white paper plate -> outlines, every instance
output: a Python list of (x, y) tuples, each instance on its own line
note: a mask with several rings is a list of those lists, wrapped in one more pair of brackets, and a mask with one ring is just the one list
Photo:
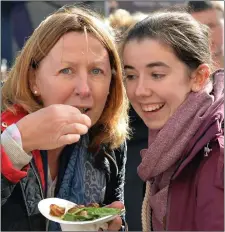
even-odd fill
[(52, 221), (60, 223), (62, 230), (67, 231), (78, 231), (82, 229), (83, 231), (86, 230), (98, 230), (99, 228), (106, 229), (107, 224), (104, 224), (112, 220), (118, 216), (119, 215), (111, 215), (107, 216), (97, 219), (89, 221), (66, 221), (56, 217), (50, 215), (50, 206), (51, 204), (55, 204), (61, 207), (65, 207), (66, 211), (77, 204), (74, 203), (63, 199), (57, 198), (48, 198), (41, 200), (38, 205), (39, 210), (43, 216)]

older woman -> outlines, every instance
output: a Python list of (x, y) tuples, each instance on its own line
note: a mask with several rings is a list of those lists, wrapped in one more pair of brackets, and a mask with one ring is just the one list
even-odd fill
[[(28, 40), (17, 59), (2, 90), (3, 104), (6, 110), (2, 115), (2, 218), (2, 230), (46, 230), (61, 230), (57, 223), (46, 224), (45, 220), (40, 214), (37, 207), (38, 202), (45, 197), (58, 197), (82, 204), (93, 202), (110, 204), (114, 207), (123, 207), (122, 203), (113, 201), (123, 201), (124, 168), (126, 159), (126, 151), (125, 140), (128, 134), (127, 119), (127, 103), (124, 92), (120, 60), (112, 38), (102, 22), (96, 15), (83, 9), (72, 7), (64, 7), (46, 18), (39, 26)], [(123, 221), (118, 217), (109, 224), (109, 230), (120, 230)]]

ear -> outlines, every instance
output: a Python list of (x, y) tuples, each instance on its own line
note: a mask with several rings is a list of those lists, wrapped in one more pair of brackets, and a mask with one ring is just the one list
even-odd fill
[(37, 84), (37, 80), (36, 78), (35, 71), (31, 70), (33, 71), (30, 71), (29, 76), (29, 85), (32, 93), (36, 96), (40, 96), (40, 92)]
[(200, 64), (197, 69), (191, 74), (192, 82), (191, 90), (194, 92), (197, 92), (201, 90), (205, 87), (209, 80), (210, 74), (210, 69), (208, 65), (206, 64)]

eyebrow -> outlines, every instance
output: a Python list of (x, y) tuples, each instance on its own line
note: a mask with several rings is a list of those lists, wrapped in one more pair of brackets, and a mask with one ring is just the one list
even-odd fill
[(152, 62), (154, 63), (150, 63), (146, 65), (146, 67), (151, 68), (160, 66), (168, 68), (170, 67), (166, 64), (162, 62)]
[[(154, 63), (150, 63), (145, 66), (148, 68), (159, 67), (159, 66), (168, 68), (170, 67), (166, 64), (162, 62), (152, 62)], [(136, 69), (134, 67), (129, 65), (125, 65), (124, 68), (125, 69)]]
[[(90, 64), (97, 65), (103, 65), (107, 62), (103, 59), (100, 59), (90, 62)], [(78, 63), (76, 62), (69, 61), (67, 60), (63, 60), (61, 63), (61, 64), (74, 66), (75, 65)]]
[(129, 65), (125, 65), (124, 68), (125, 69), (136, 69), (134, 67)]
[(64, 60), (60, 62), (62, 63), (60, 64), (65, 65), (69, 65), (73, 66), (77, 64), (74, 62)]

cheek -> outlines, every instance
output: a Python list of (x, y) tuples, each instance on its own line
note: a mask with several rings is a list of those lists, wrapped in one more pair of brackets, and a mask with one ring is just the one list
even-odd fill
[(134, 85), (132, 85), (129, 83), (125, 83), (125, 87), (127, 96), (129, 100), (130, 102), (131, 100), (131, 102), (135, 100), (135, 89)]
[[(108, 82), (102, 83), (100, 85), (100, 83), (93, 85), (92, 86), (92, 92), (97, 102), (105, 103), (109, 94), (110, 90), (110, 81), (106, 81)], [(103, 106), (104, 108), (104, 105)]]
[(176, 92), (171, 92), (167, 94), (169, 95), (165, 96), (166, 100), (171, 112), (172, 115), (177, 109), (185, 100), (187, 96), (186, 92), (182, 91), (178, 91)]
[(71, 94), (72, 94), (73, 90), (70, 85), (60, 84), (62, 85), (53, 84), (53, 83), (48, 85), (48, 84), (42, 86), (41, 92), (41, 96), (42, 100), (45, 105), (58, 104), (62, 104), (66, 103), (67, 99), (70, 98)]
[(109, 95), (110, 87), (109, 85), (104, 85), (104, 88), (99, 86), (96, 88), (92, 88), (92, 96), (94, 100), (95, 107), (93, 111), (92, 110), (92, 115), (90, 115), (92, 120), (92, 125), (93, 125), (98, 121), (101, 116), (103, 112)]
[(176, 108), (183, 103), (187, 96), (190, 92), (191, 91), (192, 81), (191, 83), (190, 78), (187, 74), (185, 69), (180, 68), (180, 70), (169, 77), (168, 76), (168, 80), (161, 84), (160, 88), (157, 90), (159, 90), (161, 94), (160, 96), (167, 102), (172, 106)]

